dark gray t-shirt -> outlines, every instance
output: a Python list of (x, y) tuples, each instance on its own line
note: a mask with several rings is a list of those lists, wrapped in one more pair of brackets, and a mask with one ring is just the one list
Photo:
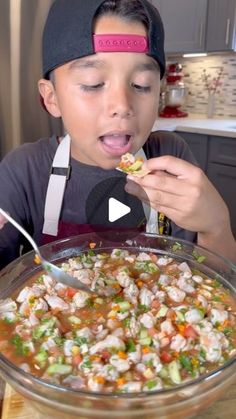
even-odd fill
[[(0, 164), (0, 206), (11, 214), (33, 237), (37, 243), (41, 245), (45, 199), (52, 162), (58, 145), (58, 139), (53, 135), (51, 138), (41, 139), (34, 143), (27, 143), (7, 155)], [(71, 158), (71, 175), (66, 187), (61, 215), (62, 221), (78, 224), (87, 224), (85, 205), (89, 193), (98, 183), (108, 178), (117, 176), (117, 170), (107, 170), (94, 166), (86, 165)], [(184, 140), (174, 133), (159, 131), (151, 134), (143, 148), (147, 158), (169, 155), (175, 156), (196, 164), (195, 160)], [(8, 223), (0, 232), (0, 269), (19, 256), (19, 249), (23, 245), (25, 251), (32, 250), (15, 228)], [(196, 234), (182, 229), (172, 223), (172, 235), (181, 238), (192, 241), (196, 240)]]

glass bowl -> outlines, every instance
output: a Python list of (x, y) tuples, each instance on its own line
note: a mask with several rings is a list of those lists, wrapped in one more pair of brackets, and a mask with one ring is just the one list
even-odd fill
[[(236, 378), (236, 357), (232, 358), (219, 368), (210, 373), (192, 381), (169, 389), (147, 392), (120, 394), (95, 393), (83, 391), (77, 391), (48, 383), (25, 372), (8, 361), (4, 356), (0, 355), (0, 374), (16, 391), (29, 400), (35, 418), (59, 418), (63, 419), (78, 418), (84, 419), (101, 418), (120, 418), (129, 419), (133, 418), (164, 419), (187, 418), (192, 417), (205, 409), (224, 394), (226, 389)], [(101, 238), (94, 233), (86, 234), (62, 240), (41, 247), (42, 254), (46, 259), (58, 263), (89, 249), (89, 244), (95, 241), (97, 251), (109, 251), (117, 247), (133, 251), (147, 251), (176, 258), (180, 261), (187, 261), (191, 267), (198, 269), (207, 275), (215, 278), (228, 288), (236, 299), (236, 266), (222, 257), (186, 241), (164, 236), (142, 233), (132, 239), (127, 239), (127, 232), (120, 232), (114, 231)], [(41, 268), (34, 263), (34, 252), (30, 252), (14, 261), (0, 272), (0, 298), (7, 298), (13, 294), (26, 283), (28, 279), (38, 275)], [(204, 262), (198, 263), (204, 258), (198, 256), (205, 256)]]

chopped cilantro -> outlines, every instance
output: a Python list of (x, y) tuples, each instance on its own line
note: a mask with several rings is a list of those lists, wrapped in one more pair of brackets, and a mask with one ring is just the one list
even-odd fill
[(222, 300), (220, 296), (214, 296), (213, 299), (213, 301), (217, 302), (221, 302)]
[(178, 250), (181, 250), (182, 249), (182, 245), (180, 243), (176, 242), (175, 243), (172, 248), (172, 249), (174, 252)]
[(146, 385), (149, 390), (151, 390), (157, 386), (157, 380), (151, 380), (147, 382), (146, 381)]
[(126, 345), (126, 348), (127, 352), (135, 352), (136, 350), (136, 346), (133, 340), (131, 339), (129, 339)]
[(179, 360), (181, 364), (188, 372), (192, 373), (193, 371), (193, 367), (190, 357), (186, 356), (188, 355), (180, 354), (179, 359)]
[(87, 338), (83, 337), (76, 337), (74, 340), (77, 345), (80, 346), (87, 343), (87, 341), (88, 343)]
[(202, 263), (206, 258), (205, 256), (200, 255), (194, 250), (192, 253), (192, 255), (194, 258), (198, 263)]

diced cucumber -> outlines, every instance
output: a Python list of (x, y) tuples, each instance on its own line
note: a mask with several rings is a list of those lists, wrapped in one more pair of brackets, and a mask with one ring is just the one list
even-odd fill
[(143, 346), (150, 346), (152, 342), (152, 338), (149, 336), (145, 337), (147, 338), (141, 338), (137, 341)]
[(71, 365), (59, 364), (52, 364), (47, 368), (46, 373), (48, 373), (50, 375), (58, 374), (59, 375), (64, 375), (68, 374), (72, 371), (72, 367)]
[(180, 368), (178, 363), (175, 359), (174, 361), (170, 362), (168, 366), (168, 368), (169, 374), (171, 379), (174, 384), (180, 384), (182, 380), (181, 381), (180, 370), (179, 372)]
[(124, 302), (119, 302), (118, 304), (121, 311), (128, 311), (131, 307), (129, 302), (127, 301), (122, 301)]
[(165, 317), (169, 309), (168, 308), (168, 307), (163, 304), (158, 312), (156, 316), (158, 318)]
[(42, 368), (44, 367), (48, 358), (48, 355), (46, 351), (47, 350), (41, 349), (34, 358), (35, 358), (36, 361), (40, 366)]
[(130, 166), (129, 167), (129, 171), (133, 171), (131, 172), (138, 170), (142, 167), (143, 161), (139, 160), (137, 160)]
[(182, 323), (183, 322), (185, 322), (185, 317), (183, 313), (179, 310), (175, 310), (175, 312), (179, 321)]
[(76, 316), (72, 315), (73, 316), (68, 317), (69, 322), (72, 324), (77, 325), (81, 324), (81, 319)]

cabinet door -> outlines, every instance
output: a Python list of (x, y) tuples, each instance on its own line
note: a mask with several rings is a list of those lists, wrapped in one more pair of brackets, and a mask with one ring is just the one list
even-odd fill
[(230, 212), (231, 224), (234, 235), (236, 239), (236, 167), (233, 167), (215, 163), (209, 163), (207, 173), (207, 175), (221, 195), (226, 203), (228, 207)]
[(213, 51), (221, 51), (234, 50), (236, 46), (236, 0), (209, 0), (208, 10), (207, 27), (206, 46), (206, 50), (210, 52)]
[(208, 139), (207, 135), (191, 133), (181, 132), (177, 132), (187, 143), (189, 147), (197, 161), (199, 165), (204, 172), (206, 171), (207, 163), (207, 155), (208, 143)]
[(164, 24), (165, 32), (165, 49), (167, 53), (177, 53), (200, 52), (204, 51), (205, 47), (205, 28), (207, 12), (207, 0), (152, 0), (151, 2), (158, 8)]
[(209, 162), (214, 162), (226, 165), (235, 166), (236, 168), (236, 139), (234, 138), (223, 137), (217, 136), (210, 136), (209, 149)]

